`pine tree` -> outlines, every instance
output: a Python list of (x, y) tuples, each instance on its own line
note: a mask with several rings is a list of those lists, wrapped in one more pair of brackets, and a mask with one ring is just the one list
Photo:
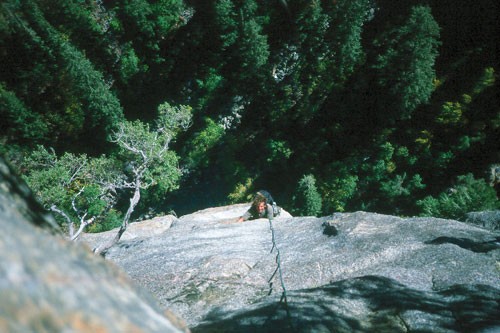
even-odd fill
[(410, 14), (401, 25), (397, 25), (385, 31), (373, 41), (375, 49), (372, 54), (374, 62), (372, 66), (375, 72), (377, 89), (376, 94), (379, 102), (376, 112), (384, 112), (386, 117), (391, 117), (390, 121), (410, 118), (412, 113), (419, 105), (428, 102), (434, 87), (433, 81), (435, 77), (434, 63), (438, 54), (439, 38), (439, 27), (432, 15), (430, 7), (422, 6), (416, 6), (411, 8)]

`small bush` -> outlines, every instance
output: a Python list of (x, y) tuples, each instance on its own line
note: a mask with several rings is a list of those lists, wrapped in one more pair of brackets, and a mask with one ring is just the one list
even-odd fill
[(421, 210), (421, 216), (430, 216), (454, 219), (463, 219), (466, 213), (474, 211), (493, 210), (500, 208), (500, 204), (497, 198), (495, 190), (482, 179), (474, 179), (472, 174), (457, 176), (457, 185), (445, 192), (443, 192), (436, 197), (428, 196), (416, 203)]

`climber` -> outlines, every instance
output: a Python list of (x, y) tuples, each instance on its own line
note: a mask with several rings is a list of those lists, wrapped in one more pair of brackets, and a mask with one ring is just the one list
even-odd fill
[(251, 207), (240, 217), (239, 216), (238, 222), (242, 222), (246, 221), (260, 218), (264, 218), (273, 219), (274, 217), (279, 215), (279, 209), (276, 204), (272, 197), (268, 192), (264, 190), (259, 190), (256, 194), (253, 199)]

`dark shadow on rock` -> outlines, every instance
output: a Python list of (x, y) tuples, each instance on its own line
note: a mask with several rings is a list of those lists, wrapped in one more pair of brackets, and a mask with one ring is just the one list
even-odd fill
[(448, 237), (442, 236), (430, 241), (425, 242), (425, 244), (438, 245), (448, 243), (453, 244), (465, 249), (478, 253), (485, 253), (489, 252), (493, 250), (500, 249), (500, 237), (498, 237), (494, 240), (485, 242), (477, 242), (473, 240), (465, 238), (460, 238)]
[(323, 234), (329, 236), (336, 236), (338, 235), (338, 231), (336, 227), (328, 223), (323, 223), (322, 225), (324, 229), (323, 230)]
[[(450, 300), (450, 307), (457, 321), (463, 332), (500, 332), (500, 299), (499, 290), (486, 285), (456, 285), (440, 293)], [(493, 327), (494, 329), (486, 330)]]
[(284, 303), (278, 303), (278, 298), (270, 297), (253, 306), (251, 310), (234, 313), (215, 310), (205, 317), (203, 323), (191, 329), (193, 333), (202, 332), (353, 332), (477, 332), (487, 329), (500, 328), (500, 304), (500, 290), (487, 286), (457, 286), (438, 292), (429, 292), (409, 288), (391, 279), (377, 276), (367, 276), (358, 278), (340, 281), (324, 287), (288, 292), (288, 312)]

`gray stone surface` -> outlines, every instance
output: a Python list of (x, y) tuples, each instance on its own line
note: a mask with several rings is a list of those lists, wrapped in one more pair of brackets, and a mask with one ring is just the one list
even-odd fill
[(174, 316), (160, 307), (152, 295), (132, 282), (128, 276), (115, 265), (92, 253), (81, 245), (68, 242), (59, 234), (54, 222), (31, 197), (29, 189), (16, 177), (0, 157), (0, 222), (2, 229), (0, 236), (0, 333), (17, 333), (98, 332), (104, 333), (113, 332), (119, 333), (130, 332), (183, 332), (182, 323)]
[(500, 231), (500, 210), (492, 210), (494, 211), (473, 212), (467, 213), (466, 216), (465, 222), (479, 226), (491, 230), (496, 231)]
[[(247, 209), (248, 204), (206, 209), (180, 218), (166, 217), (132, 224), (127, 236), (108, 252), (106, 259), (93, 255), (85, 245), (64, 240), (53, 220), (40, 209), (24, 184), (11, 175), (9, 168), (0, 160), (0, 222), (3, 227), (0, 239), (0, 332), (176, 332), (187, 330), (173, 312), (184, 318), (194, 332), (500, 332), (500, 233), (457, 221), (429, 218), (404, 218), (361, 212), (338, 214), (320, 218), (291, 216), (285, 212), (271, 224), (265, 219), (236, 223), (237, 217)], [(84, 235), (83, 242), (89, 243), (105, 241), (111, 233)]]
[[(307, 217), (283, 217), (274, 219), (272, 231), (268, 220), (263, 219), (234, 224), (237, 216), (247, 208), (243, 205), (207, 209), (175, 220), (171, 228), (159, 235), (122, 242), (108, 253), (107, 258), (120, 266), (139, 284), (150, 290), (165, 308), (170, 308), (186, 320), (193, 332), (272, 332), (285, 331), (308, 332), (482, 332), (500, 330), (500, 238), (498, 233), (457, 221), (431, 218), (403, 218), (363, 212), (345, 213), (321, 218)], [(284, 294), (279, 273), (275, 273), (279, 261), (285, 293)], [(286, 301), (279, 302), (285, 294)]]
[[(161, 216), (148, 220), (142, 221), (139, 223), (130, 223), (126, 230), (122, 235), (120, 239), (121, 241), (125, 241), (147, 237), (149, 237), (160, 234), (170, 228), (172, 224), (177, 218), (171, 214), (166, 216)], [(100, 233), (82, 233), (77, 242), (83, 242), (93, 249), (103, 244), (108, 240), (110, 240), (115, 237), (119, 229), (120, 228), (115, 228), (115, 229)]]

